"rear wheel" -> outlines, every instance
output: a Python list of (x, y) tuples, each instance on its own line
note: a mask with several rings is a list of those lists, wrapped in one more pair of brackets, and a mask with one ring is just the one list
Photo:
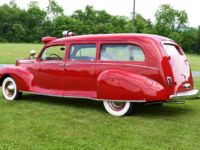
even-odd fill
[(124, 116), (131, 115), (135, 109), (136, 105), (135, 103), (128, 102), (124, 102), (108, 101), (104, 101), (103, 103), (105, 108), (107, 112), (113, 116)]
[(2, 92), (5, 99), (11, 101), (19, 99), (22, 95), (22, 93), (18, 91), (17, 86), (15, 80), (11, 77), (7, 77), (3, 80), (2, 87)]

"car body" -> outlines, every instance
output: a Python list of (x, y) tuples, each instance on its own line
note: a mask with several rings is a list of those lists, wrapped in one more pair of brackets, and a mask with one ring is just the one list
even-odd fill
[[(67, 37), (58, 39), (50, 37), (43, 38), (44, 46), (40, 53), (36, 59), (18, 60), (15, 66), (11, 66), (0, 69), (0, 73), (1, 85), (4, 86), (4, 97), (9, 100), (9, 92), (11, 92), (11, 100), (13, 100), (12, 93), (14, 87), (11, 80), (8, 84), (2, 82), (7, 78), (12, 78), (16, 85), (17, 93), (25, 92), (52, 96), (65, 97), (85, 98), (94, 100), (103, 101), (106, 109), (109, 113), (115, 116), (125, 115), (131, 111), (135, 103), (144, 103), (167, 102), (178, 97), (196, 96), (198, 92), (194, 87), (191, 71), (188, 60), (181, 47), (172, 40), (167, 38), (155, 35), (139, 34), (103, 34), (101, 35), (87, 35)], [(122, 111), (125, 107), (127, 107), (126, 111)], [(6, 90), (8, 95), (6, 98)]]

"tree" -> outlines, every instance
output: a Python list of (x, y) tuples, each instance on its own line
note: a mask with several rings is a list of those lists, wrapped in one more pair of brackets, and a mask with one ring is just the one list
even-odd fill
[(156, 22), (152, 23), (150, 19), (145, 19), (141, 14), (137, 14), (134, 21), (134, 26), (131, 18), (126, 17), (122, 16), (113, 16), (108, 13), (104, 10), (96, 10), (91, 6), (86, 6), (84, 10), (77, 10), (70, 16), (64, 15), (64, 11), (62, 7), (54, 0), (49, 0), (49, 4), (46, 10), (42, 10), (39, 6), (37, 0), (32, 0), (29, 4), (27, 9), (20, 9), (16, 4), (15, 0), (10, 0), (9, 6), (5, 4), (0, 6), (0, 42), (40, 42), (42, 36), (51, 36), (60, 37), (63, 30), (70, 30), (74, 31), (77, 35), (86, 34), (111, 33), (147, 33), (163, 35), (172, 39), (183, 46), (186, 51), (191, 52), (200, 52), (200, 28), (193, 28), (187, 27), (187, 23), (188, 19), (186, 11), (180, 11), (176, 10), (169, 5), (161, 5), (155, 14)]
[(181, 44), (183, 39), (182, 34), (178, 32), (171, 32), (168, 36), (169, 38), (174, 40), (176, 43)]
[(34, 7), (38, 8), (39, 6), (39, 5), (38, 1), (34, 0), (31, 0), (29, 4), (28, 5), (29, 8), (36, 8)]
[(160, 6), (155, 15), (156, 19), (156, 23), (155, 27), (158, 35), (159, 34), (162, 35), (167, 36), (171, 33), (169, 32), (179, 32), (183, 30), (186, 26), (188, 21), (188, 17), (186, 12), (184, 11), (179, 11), (174, 9), (174, 8), (167, 4), (165, 4)]
[(200, 27), (199, 25), (197, 33), (197, 37), (196, 48), (198, 53), (200, 54)]
[(16, 1), (14, 0), (10, 0), (9, 5), (11, 7), (12, 7), (16, 8), (17, 6)]
[(0, 19), (1, 17), (0, 22), (0, 37), (1, 39), (5, 39), (7, 41), (13, 41), (13, 36), (12, 27), (14, 23), (19, 22), (19, 18), (21, 14), (21, 10), (19, 8), (15, 7), (10, 7), (10, 6), (5, 4), (5, 5), (0, 6)]
[(185, 32), (182, 32), (181, 37), (182, 39), (181, 44), (185, 51), (188, 52), (194, 52), (198, 49), (196, 49), (197, 39), (198, 35), (197, 34), (197, 29), (193, 28), (187, 28), (183, 31)]
[(47, 13), (49, 17), (53, 20), (59, 16), (64, 15), (64, 9), (60, 6), (58, 4), (55, 0), (48, 0), (49, 4), (47, 8)]
[(135, 32), (140, 33), (152, 33), (153, 31), (152, 32), (153, 26), (150, 20), (146, 20), (146, 19), (141, 16), (143, 15), (137, 14), (135, 17), (134, 22)]
[(18, 42), (23, 42), (23, 41), (25, 34), (25, 29), (23, 25), (18, 23), (14, 23), (16, 24), (13, 24), (12, 29), (13, 37), (12, 35), (13, 41)]
[(24, 12), (21, 16), (22, 21), (26, 29), (26, 39), (24, 39), (28, 42), (36, 42), (40, 41), (42, 36), (43, 36), (43, 25), (46, 20), (46, 12), (40, 9), (36, 2), (34, 1), (32, 1), (29, 5), (29, 6), (28, 10)]

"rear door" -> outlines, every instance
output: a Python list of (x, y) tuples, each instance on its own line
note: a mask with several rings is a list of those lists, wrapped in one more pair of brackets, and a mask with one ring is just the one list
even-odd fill
[(175, 82), (176, 83), (175, 92), (183, 92), (194, 89), (193, 88), (193, 85), (192, 76), (188, 60), (186, 56), (181, 48), (181, 47), (174, 43), (163, 43), (164, 48), (166, 53), (169, 57), (169, 62), (172, 68), (173, 73)]

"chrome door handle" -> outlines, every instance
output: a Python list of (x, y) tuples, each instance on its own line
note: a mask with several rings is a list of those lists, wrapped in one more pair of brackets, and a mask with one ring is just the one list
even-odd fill
[(58, 66), (63, 67), (69, 67), (71, 65), (68, 63), (63, 63), (65, 64), (61, 64)]

